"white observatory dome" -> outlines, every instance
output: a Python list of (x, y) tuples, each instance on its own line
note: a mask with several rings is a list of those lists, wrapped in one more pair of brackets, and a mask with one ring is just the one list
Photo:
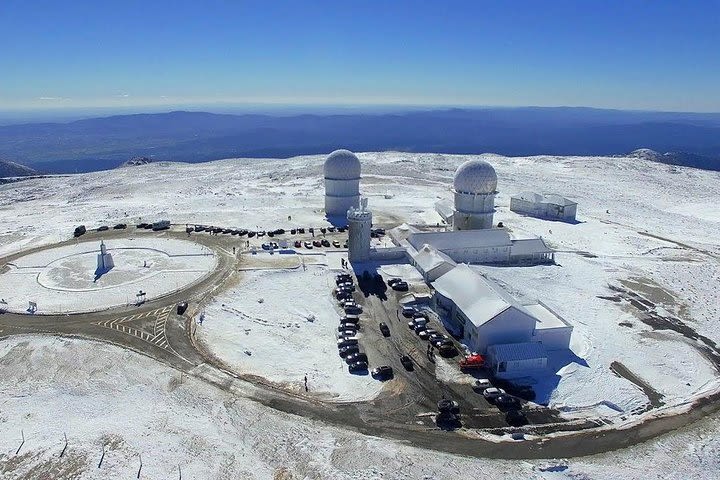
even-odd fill
[(453, 182), (453, 187), (455, 191), (460, 193), (481, 194), (490, 194), (495, 193), (497, 186), (497, 176), (493, 167), (485, 161), (476, 159), (464, 162), (456, 171)]
[(328, 156), (324, 164), (324, 176), (326, 179), (341, 180), (356, 180), (360, 178), (361, 174), (361, 166), (358, 157), (350, 151), (344, 149), (340, 149), (333, 152)]

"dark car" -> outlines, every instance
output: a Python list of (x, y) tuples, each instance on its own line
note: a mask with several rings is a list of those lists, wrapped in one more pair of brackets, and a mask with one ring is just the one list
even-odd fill
[(249, 233), (248, 230), (242, 229), (238, 231), (238, 235), (240, 236), (244, 236), (248, 234)]
[(256, 232), (252, 231), (248, 231), (247, 235), (249, 239), (250, 238), (253, 238), (256, 234)]
[(337, 227), (337, 231), (341, 233), (345, 232), (347, 229), (347, 227)]
[(321, 241), (321, 245), (324, 247), (330, 247), (331, 245), (330, 241), (326, 239), (324, 239)]
[(329, 227), (327, 227), (327, 231), (329, 232), (333, 232), (335, 231), (335, 227), (331, 226)]
[(126, 229), (127, 227), (127, 225), (123, 223), (119, 223), (121, 224), (117, 224), (112, 228), (115, 229)]
[(352, 354), (359, 353), (359, 349), (358, 345), (351, 345), (339, 348), (339, 355), (342, 357), (347, 357), (347, 356)]
[(459, 354), (454, 344), (442, 344), (438, 349), (439, 353), (441, 357), (448, 358), (454, 357)]
[(297, 234), (297, 230), (295, 229), (291, 229), (290, 232), (291, 235), (293, 235)]
[(377, 379), (383, 380), (390, 379), (394, 377), (394, 373), (392, 367), (388, 366), (381, 366), (372, 370), (372, 376)]
[(438, 338), (434, 340), (429, 341), (434, 347), (439, 349), (440, 348), (444, 345), (453, 345), (452, 341), (450, 339), (444, 338)]
[(437, 407), (439, 412), (449, 412), (455, 414), (459, 414), (460, 410), (458, 402), (450, 399), (444, 398), (437, 402)]
[(366, 354), (362, 352), (361, 352), (349, 355), (345, 358), (346, 364), (350, 364), (358, 362), (363, 362), (368, 363), (368, 358)]
[(300, 234), (304, 234), (305, 232), (305, 228), (298, 228), (297, 231)]
[(414, 365), (412, 359), (408, 355), (404, 355), (400, 357), (400, 361), (404, 368), (408, 371), (413, 371), (414, 369)]
[(294, 243), (294, 247), (297, 248), (301, 248), (302, 246), (302, 245), (301, 241), (297, 240)]
[(321, 227), (320, 230), (322, 234), (325, 234), (327, 231), (328, 230), (324, 227)]
[(101, 226), (97, 229), (98, 232), (102, 231), (106, 231), (109, 230), (109, 227), (105, 225)]
[(221, 233), (224, 234), (230, 234), (232, 231), (232, 229), (224, 228), (226, 229), (222, 229)]
[(79, 237), (85, 234), (86, 232), (86, 227), (83, 225), (76, 227), (74, 231), (74, 237)]
[(504, 394), (499, 396), (495, 399), (495, 403), (500, 409), (505, 410), (516, 410), (521, 408), (521, 403), (519, 399), (510, 395)]
[(382, 322), (379, 325), (380, 332), (384, 335), (382, 336), (389, 337), (390, 335), (390, 330), (386, 323)]
[(322, 245), (321, 241), (319, 240), (314, 240), (312, 243), (314, 247), (321, 247)]
[(345, 290), (336, 291), (336, 297), (339, 301), (343, 302), (347, 300), (352, 300), (353, 296), (352, 292)]
[(360, 318), (355, 315), (347, 315), (343, 317), (340, 320), (341, 323), (348, 323), (359, 324), (359, 319)]
[(197, 232), (201, 232), (205, 230), (205, 227), (200, 225), (195, 225), (194, 227), (194, 231)]
[(525, 415), (522, 411), (518, 410), (508, 410), (505, 416), (505, 419), (509, 426), (518, 427), (526, 425), (529, 423)]
[(343, 309), (346, 314), (353, 314), (358, 315), (362, 313), (363, 311), (361, 307), (359, 306), (350, 306)]
[(348, 368), (350, 372), (359, 372), (366, 371), (368, 370), (368, 366), (367, 362), (366, 362), (361, 361), (350, 364)]
[(314, 232), (314, 227), (309, 227), (308, 230), (309, 233), (313, 234)]
[(419, 324), (414, 327), (414, 332), (417, 334), (427, 329), (426, 325), (424, 324)]
[(417, 310), (413, 306), (406, 306), (408, 305), (402, 307), (402, 315), (407, 318), (412, 318)]
[(396, 291), (408, 291), (409, 287), (408, 283), (404, 281), (399, 281), (401, 282), (397, 282), (392, 285), (391, 286), (392, 289)]
[(432, 329), (427, 329), (423, 331), (420, 331), (418, 334), (419, 338), (423, 340), (428, 340), (432, 335), (437, 334), (437, 331)]
[(179, 304), (178, 303), (176, 310), (178, 315), (183, 315), (186, 311), (188, 307), (188, 303), (187, 302), (183, 302)]

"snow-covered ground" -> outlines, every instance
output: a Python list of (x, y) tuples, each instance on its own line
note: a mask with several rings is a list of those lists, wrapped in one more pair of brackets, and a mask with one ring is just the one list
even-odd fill
[(333, 272), (320, 265), (304, 268), (248, 271), (242, 273), (237, 285), (217, 297), (205, 310), (204, 322), (198, 326), (197, 333), (205, 348), (235, 371), (259, 375), (275, 382), (281, 382), (298, 391), (304, 391), (304, 376), (308, 376), (308, 388), (312, 394), (320, 394), (338, 401), (371, 399), (381, 391), (382, 384), (368, 375), (350, 374), (344, 360), (338, 356), (336, 337), (340, 311), (332, 297), (334, 282)]
[[(228, 393), (189, 376), (180, 377), (178, 372), (143, 356), (109, 345), (90, 341), (27, 336), (0, 341), (0, 477), (9, 479), (30, 478), (78, 478), (101, 479), (135, 478), (142, 459), (142, 478), (178, 478), (180, 469), (184, 478), (221, 480), (243, 478), (274, 479), (453, 479), (482, 472), (483, 476), (537, 479), (579, 478), (608, 479), (711, 479), (720, 468), (720, 418), (712, 417), (681, 431), (623, 451), (572, 460), (510, 461), (474, 459), (418, 449), (400, 443), (358, 434), (281, 413)], [(68, 440), (67, 451), (59, 458), (65, 443), (64, 434)], [(105, 451), (102, 467), (98, 468), (104, 445)], [(16, 455), (24, 434), (25, 442)]]
[(111, 240), (106, 243), (107, 251), (113, 256), (114, 267), (100, 276), (96, 270), (100, 243), (85, 242), (53, 248), (23, 256), (9, 264), (9, 270), (0, 274), (0, 297), (5, 302), (1, 306), (8, 311), (23, 312), (28, 309), (28, 301), (37, 302), (37, 314), (70, 313), (101, 310), (115, 306), (133, 304), (136, 300), (136, 294), (142, 289), (148, 301), (170, 293), (197, 281), (212, 271), (216, 264), (216, 258), (211, 249), (189, 241), (141, 236), (137, 238)]
[[(643, 405), (647, 398), (633, 383), (610, 372), (610, 362), (618, 361), (660, 393), (666, 405), (676, 404), (712, 386), (717, 373), (676, 333), (650, 330), (626, 303), (597, 298), (614, 294), (608, 287), (634, 282), (646, 290), (659, 311), (676, 317), (711, 340), (720, 343), (720, 301), (715, 293), (720, 279), (720, 220), (716, 201), (720, 196), (720, 173), (666, 165), (633, 158), (540, 156), (516, 158), (482, 155), (499, 172), (496, 221), (501, 221), (516, 235), (540, 235), (557, 250), (558, 267), (482, 268), (516, 295), (542, 300), (574, 325), (573, 350), (588, 366), (573, 362), (562, 369), (549, 401), (570, 410), (602, 403), (602, 413), (613, 414), (609, 404), (628, 412)], [(85, 175), (28, 180), (0, 186), (0, 255), (69, 238), (75, 225), (97, 226), (169, 218), (175, 223), (197, 223), (265, 229), (323, 224), (322, 155), (282, 160), (232, 159), (196, 165), (162, 163)], [(439, 222), (432, 205), (440, 198), (451, 198), (452, 175), (459, 164), (473, 156), (386, 152), (359, 154), (363, 167), (361, 191), (369, 197), (377, 224)], [(652, 471), (656, 476), (694, 478), (718, 469), (718, 420), (709, 421), (691, 431), (606, 457), (575, 462), (561, 474), (616, 479), (619, 467), (632, 465), (633, 472)], [(567, 224), (520, 216), (508, 210), (510, 194), (526, 190), (557, 193), (578, 202), (578, 224)], [(432, 471), (437, 479), (484, 468), (485, 463), (432, 455), (451, 466)], [(242, 272), (232, 302), (240, 302), (243, 309), (260, 306), (254, 298), (240, 298), (247, 283), (263, 277), (257, 272)], [(224, 311), (221, 304), (208, 308), (207, 335), (212, 332), (213, 323), (240, 321), (237, 313)], [(380, 471), (390, 478), (400, 471), (413, 478), (422, 475), (378, 456)], [(250, 336), (236, 331), (238, 342), (272, 337), (271, 329), (252, 322)], [(243, 368), (270, 375), (266, 367), (244, 353), (240, 342), (236, 352)], [(500, 470), (525, 478), (538, 474), (527, 464), (504, 465)], [(282, 319), (293, 319), (309, 333), (314, 326), (289, 310), (280, 310)], [(274, 379), (298, 385), (305, 370)], [(74, 400), (72, 388), (57, 395), (57, 403)], [(1, 401), (14, 398), (5, 375)], [(317, 298), (317, 305), (330, 300), (329, 289)], [(217, 348), (230, 352), (234, 346), (218, 342)], [(299, 448), (291, 456), (307, 459)], [(366, 471), (365, 477), (375, 478), (383, 475)]]

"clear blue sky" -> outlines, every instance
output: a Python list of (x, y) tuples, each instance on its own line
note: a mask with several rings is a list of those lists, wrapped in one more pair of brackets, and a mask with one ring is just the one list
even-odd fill
[(62, 1), (0, 0), (0, 109), (49, 108), (227, 103), (478, 105), (560, 105), (686, 111), (720, 111), (720, 1), (611, 0), (603, 1), (353, 1), (129, 0), (122, 1), (74, 0)]

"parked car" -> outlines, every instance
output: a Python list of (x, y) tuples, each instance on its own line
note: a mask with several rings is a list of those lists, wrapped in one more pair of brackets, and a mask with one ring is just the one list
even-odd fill
[(343, 244), (343, 248), (348, 248), (348, 241), (346, 240)]
[(302, 242), (298, 240), (297, 239), (294, 243), (294, 247), (297, 248), (301, 248), (302, 246)]
[(296, 235), (297, 233), (297, 229), (291, 229), (290, 232), (291, 235)]
[(359, 328), (358, 324), (350, 323), (342, 323), (338, 326), (338, 330), (339, 332), (346, 331), (351, 331), (356, 332), (360, 329)]
[(86, 232), (86, 227), (83, 225), (79, 225), (81, 226), (76, 227), (73, 234), (75, 238), (79, 237), (85, 234)]
[(183, 315), (187, 309), (188, 308), (188, 304), (187, 302), (183, 302), (179, 304), (178, 304), (176, 308), (177, 315)]
[(442, 413), (450, 412), (448, 413), (459, 414), (460, 410), (458, 402), (447, 398), (442, 398), (437, 404), (438, 411)]
[(368, 370), (368, 366), (367, 362), (365, 362), (359, 361), (361, 362), (356, 362), (349, 365), (349, 371), (352, 372), (357, 372), (366, 371)]
[(368, 358), (366, 354), (362, 352), (358, 352), (360, 353), (355, 353), (347, 356), (345, 359), (346, 363), (349, 364), (357, 362), (363, 362), (368, 363)]
[(518, 427), (526, 425), (529, 423), (524, 413), (519, 410), (515, 410), (511, 409), (506, 412), (505, 419), (509, 426)]
[(359, 324), (360, 318), (356, 315), (347, 315), (343, 317), (340, 320), (341, 323), (350, 323)]
[(450, 343), (446, 343), (441, 345), (438, 349), (440, 355), (445, 358), (449, 358), (458, 355), (458, 352), (454, 344)]
[(391, 286), (392, 289), (396, 291), (407, 291), (409, 290), (409, 286), (407, 282), (401, 281), (402, 282), (397, 282), (392, 285)]
[(506, 393), (503, 389), (492, 387), (491, 387), (484, 390), (483, 393), (484, 398), (489, 401), (493, 401), (498, 397), (505, 394)]
[(419, 324), (414, 327), (414, 332), (417, 334), (427, 329), (427, 328), (425, 324)]
[(414, 365), (412, 359), (408, 355), (404, 355), (400, 357), (400, 361), (404, 368), (408, 371), (413, 371), (414, 369)]
[(109, 230), (109, 227), (105, 225), (98, 227), (97, 230), (98, 232), (105, 231)]
[(114, 226), (113, 229), (119, 230), (120, 229), (126, 229), (127, 227), (127, 225), (123, 223), (119, 223)]
[(335, 248), (340, 248), (341, 246), (340, 242), (336, 240), (335, 239), (332, 243), (332, 246)]
[(383, 336), (388, 337), (390, 336), (390, 330), (387, 324), (383, 322), (380, 322), (379, 325), (380, 332), (381, 332)]
[(298, 228), (297, 231), (300, 234), (304, 234), (305, 232), (305, 228)]
[(348, 345), (339, 348), (339, 353), (340, 357), (347, 357), (347, 356), (352, 354), (359, 353), (359, 346), (357, 345)]
[(423, 319), (429, 319), (429, 316), (427, 312), (416, 310), (413, 315), (413, 318), (418, 319), (422, 318)]
[(392, 287), (395, 284), (403, 281), (399, 278), (390, 278), (386, 283), (390, 286)]
[(377, 379), (382, 380), (390, 379), (394, 377), (394, 373), (392, 367), (388, 366), (381, 366), (372, 370), (372, 376)]
[(314, 240), (312, 243), (314, 247), (321, 247), (322, 245), (321, 241), (319, 240)]
[(408, 318), (412, 318), (414, 314), (416, 311), (415, 307), (409, 306), (408, 307), (407, 305), (402, 307), (401, 312), (404, 317)]
[(425, 319), (419, 318), (421, 319), (413, 319), (407, 322), (408, 327), (412, 329), (419, 325), (426, 325), (428, 321)]
[(338, 332), (338, 338), (341, 339), (347, 339), (358, 338), (356, 337), (357, 333), (357, 330), (355, 329), (353, 330), (343, 330)]
[(356, 346), (358, 345), (358, 341), (357, 337), (349, 337), (347, 338), (341, 338), (337, 340), (337, 343), (338, 347), (343, 347), (355, 345)]
[(363, 311), (361, 307), (356, 305), (355, 306), (345, 307), (344, 310), (346, 314), (354, 314), (358, 315), (362, 313)]
[(307, 249), (311, 249), (313, 248), (313, 244), (311, 242), (307, 241), (304, 242), (304, 247)]
[(256, 234), (256, 232), (252, 231), (248, 231), (247, 236), (249, 238), (253, 238)]
[(437, 339), (428, 341), (434, 346), (434, 347), (439, 349), (444, 346), (447, 345), (452, 347), (453, 343), (450, 339), (446, 338), (439, 338)]
[(476, 380), (473, 385), (473, 388), (478, 391), (483, 392), (487, 389), (492, 387), (492, 383), (488, 379), (482, 378)]
[(504, 410), (508, 410), (512, 409), (516, 410), (521, 408), (521, 403), (519, 399), (513, 396), (507, 394), (503, 394), (495, 398), (495, 405), (499, 408)]
[(439, 332), (437, 332), (433, 330), (433, 331), (434, 332), (429, 335), (428, 340), (431, 342), (435, 342), (435, 341), (448, 339), (449, 338), (445, 335)]
[(418, 333), (419, 338), (423, 340), (428, 340), (432, 335), (437, 333), (437, 331), (433, 329), (427, 329)]

